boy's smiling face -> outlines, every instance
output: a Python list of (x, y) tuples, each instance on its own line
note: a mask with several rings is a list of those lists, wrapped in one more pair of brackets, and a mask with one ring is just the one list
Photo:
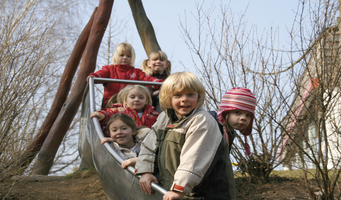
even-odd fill
[(198, 93), (194, 91), (188, 90), (185, 90), (181, 91), (176, 91), (172, 96), (171, 101), (171, 105), (174, 110), (176, 115), (178, 119), (180, 119), (184, 116), (188, 115), (196, 106), (198, 101)]

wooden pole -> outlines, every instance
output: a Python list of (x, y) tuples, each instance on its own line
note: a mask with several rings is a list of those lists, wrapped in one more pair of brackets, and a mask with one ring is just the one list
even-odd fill
[(128, 0), (134, 19), (136, 26), (142, 42), (147, 55), (148, 57), (153, 51), (157, 51), (161, 49), (157, 41), (155, 33), (152, 25), (146, 14), (142, 3), (141, 0)]
[(37, 174), (47, 175), (53, 163), (54, 158), (59, 147), (81, 103), (84, 91), (87, 83), (86, 80), (88, 74), (94, 71), (96, 66), (96, 61), (99, 47), (102, 39), (109, 20), (114, 0), (100, 0), (100, 2), (93, 22), (88, 40), (82, 58), (81, 66), (80, 67), (77, 78), (72, 88), (71, 92), (51, 129), (38, 155), (38, 159), (34, 168), (34, 173)]

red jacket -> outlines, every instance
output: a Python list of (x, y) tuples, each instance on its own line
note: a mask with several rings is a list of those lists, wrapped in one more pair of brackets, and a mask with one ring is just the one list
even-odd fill
[[(107, 65), (103, 66), (101, 70), (97, 71), (94, 73), (90, 73), (89, 76), (93, 76), (103, 78), (121, 79), (130, 80), (150, 81), (153, 82), (163, 82), (163, 80), (162, 79), (158, 79), (151, 76), (147, 76), (141, 69), (134, 68), (133, 66), (127, 65), (121, 65), (117, 64), (119, 65)], [(103, 97), (102, 108), (103, 108), (107, 107), (105, 106), (107, 102), (110, 98), (111, 96), (117, 93), (123, 88), (129, 84), (117, 83), (105, 83), (104, 86), (104, 93)], [(148, 86), (154, 89), (158, 89), (160, 87), (154, 86)]]
[(140, 119), (137, 112), (133, 109), (129, 107), (125, 106), (124, 106), (120, 103), (116, 103), (115, 105), (114, 103), (112, 108), (108, 108), (104, 110), (97, 111), (101, 113), (106, 117), (104, 119), (100, 121), (100, 122), (102, 126), (106, 126), (107, 123), (112, 115), (119, 113), (124, 113), (131, 117), (135, 122), (136, 125), (140, 127), (145, 126), (151, 128), (154, 123), (155, 123), (159, 113), (152, 108), (154, 107), (150, 105), (146, 105), (143, 110), (143, 113)]

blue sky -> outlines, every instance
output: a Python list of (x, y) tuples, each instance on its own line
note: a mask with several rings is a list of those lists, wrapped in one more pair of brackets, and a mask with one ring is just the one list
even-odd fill
[[(162, 49), (168, 56), (172, 63), (172, 72), (183, 71), (183, 67), (179, 63), (183, 62), (189, 69), (192, 64), (189, 51), (181, 36), (180, 25), (180, 21), (184, 21), (186, 13), (188, 26), (194, 31), (196, 22), (192, 14), (196, 14), (196, 2), (202, 3), (204, 1), (184, 0), (142, 0), (147, 16), (153, 25), (158, 42)], [(241, 0), (236, 1), (223, 1), (226, 5), (230, 4), (230, 8), (234, 14), (234, 17), (237, 18), (245, 12), (245, 16), (248, 21), (248, 25), (254, 24), (260, 34), (264, 29), (268, 30), (271, 26), (279, 29), (279, 37), (280, 43), (284, 45), (289, 40), (288, 35), (287, 27), (290, 28), (293, 22), (298, 3), (298, 0), (289, 0), (285, 1), (273, 0), (259, 0), (255, 1)], [(112, 16), (119, 20), (128, 17), (127, 39), (127, 42), (132, 44), (136, 52), (136, 58), (135, 67), (140, 67), (141, 61), (147, 57), (144, 50), (132, 17), (130, 8), (127, 0), (115, 0)], [(219, 12), (221, 1), (213, 0), (204, 2), (204, 8), (214, 6), (217, 15)]]

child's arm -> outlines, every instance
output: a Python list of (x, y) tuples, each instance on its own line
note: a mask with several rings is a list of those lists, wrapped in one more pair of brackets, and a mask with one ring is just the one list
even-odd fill
[(217, 150), (222, 140), (222, 137), (218, 126), (214, 118), (210, 114), (205, 111), (201, 111), (192, 118), (188, 123), (190, 125), (187, 130), (185, 143), (182, 148), (180, 158), (180, 162), (178, 167), (174, 175), (173, 186), (169, 189), (179, 192), (190, 193), (194, 187), (198, 185), (202, 180), (213, 161), (213, 159), (216, 155)]
[(151, 173), (143, 173), (139, 181), (140, 185), (140, 187), (143, 191), (144, 193), (145, 191), (145, 194), (149, 195), (154, 193), (153, 189), (152, 191), (151, 182), (153, 182), (158, 183), (157, 178)]
[[(115, 66), (111, 65), (106, 65), (104, 66), (103, 66), (101, 70), (95, 71), (97, 72), (91, 73), (87, 76), (89, 77), (90, 76), (102, 78), (110, 78), (110, 68), (112, 68)], [(88, 81), (88, 78), (87, 79)]]
[(90, 77), (96, 77), (93, 75), (89, 75), (86, 80), (88, 82)]
[[(135, 69), (135, 73), (137, 74), (138, 78), (138, 80), (144, 81), (155, 82), (164, 82), (164, 80), (162, 79), (158, 79), (151, 76), (145, 74), (145, 72), (144, 72), (140, 69)], [(157, 90), (161, 87), (159, 86), (146, 86), (153, 89), (153, 90)]]
[(103, 144), (107, 142), (113, 142), (113, 139), (109, 137), (105, 137), (101, 140), (101, 144)]
[(91, 120), (93, 117), (97, 117), (99, 121), (102, 121), (105, 117), (105, 115), (97, 111), (96, 111), (90, 114), (90, 116)]
[(90, 115), (91, 120), (93, 117), (97, 117), (100, 122), (101, 125), (104, 126), (105, 126), (112, 115), (119, 113), (118, 109), (116, 108), (107, 108), (105, 111), (103, 110), (96, 111)]
[(136, 164), (135, 169), (136, 167), (135, 174), (153, 173), (154, 169), (154, 167), (155, 153), (158, 147), (157, 137), (156, 135), (155, 126), (157, 121), (144, 139), (141, 145), (140, 151)]
[(151, 194), (153, 191), (151, 187), (151, 183), (152, 181), (156, 183), (158, 183), (156, 177), (151, 174), (155, 171), (154, 170), (155, 153), (158, 148), (158, 145), (156, 132), (168, 122), (164, 120), (169, 120), (165, 113), (163, 113), (159, 115), (159, 116), (156, 123), (154, 124), (143, 141), (141, 145), (141, 150), (137, 159), (135, 167), (135, 174), (139, 174), (142, 175), (142, 176), (139, 182), (140, 182), (140, 186), (143, 191), (147, 194)]
[(121, 165), (123, 169), (125, 169), (129, 166), (133, 166), (134, 167), (136, 163), (137, 159), (137, 157), (135, 158), (128, 159), (123, 161)]
[[(162, 79), (158, 79), (151, 76), (144, 76), (146, 77), (142, 78), (142, 81), (157, 82), (164, 82), (164, 80)], [(153, 91), (161, 89), (160, 88), (160, 86), (148, 86), (146, 87), (152, 88)]]
[(160, 90), (157, 90), (152, 93), (153, 96), (157, 96), (158, 95)]

